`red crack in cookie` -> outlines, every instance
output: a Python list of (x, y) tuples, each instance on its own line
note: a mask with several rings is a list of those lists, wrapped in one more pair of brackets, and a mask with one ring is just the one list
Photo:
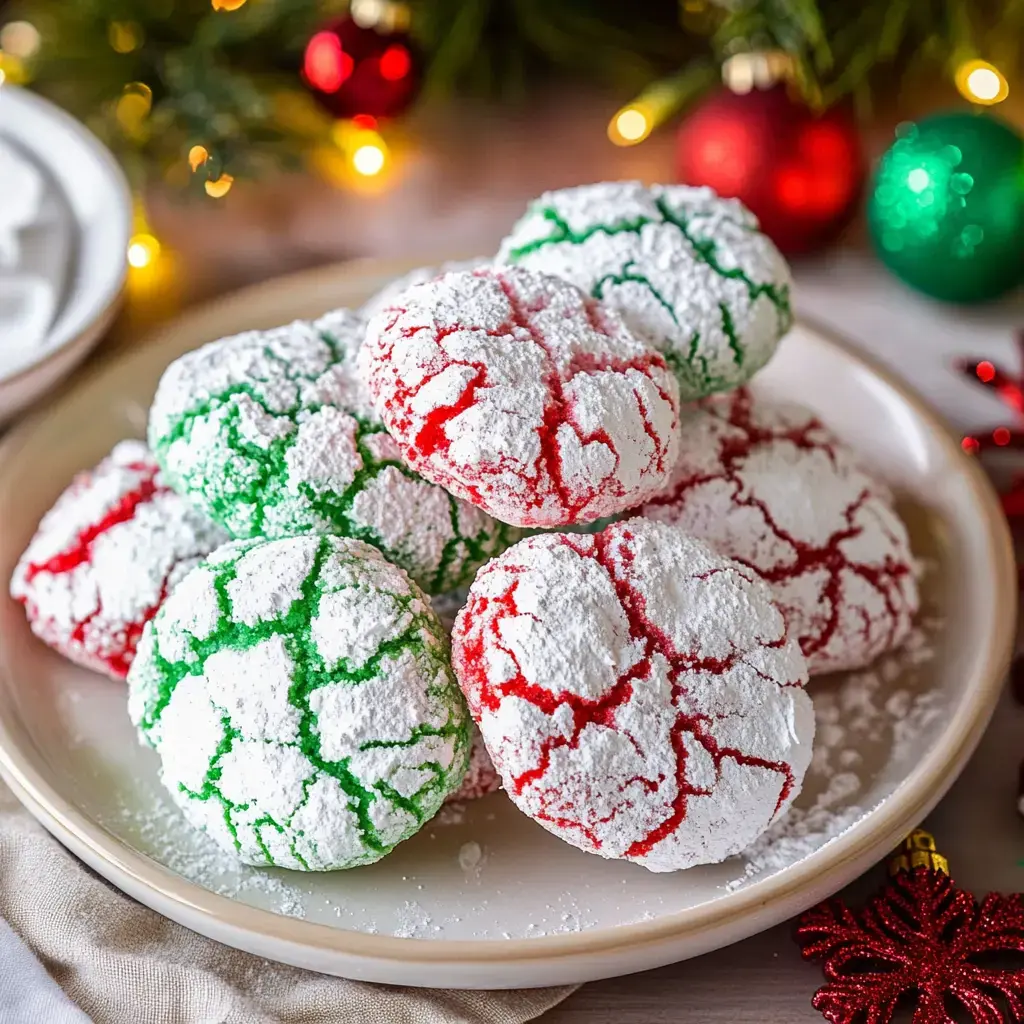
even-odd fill
[(372, 319), (359, 359), (379, 412), (412, 468), (503, 521), (516, 525), (546, 527), (586, 522), (619, 512), (656, 493), (665, 483), (677, 451), (678, 387), (662, 356), (632, 334), (620, 318), (564, 281), (518, 268), (451, 273), (435, 281), (413, 287)]
[(745, 390), (688, 409), (683, 425), (680, 456), (667, 492), (638, 510), (642, 515), (672, 524), (708, 542), (724, 554), (754, 568), (773, 585), (793, 635), (799, 640), (812, 674), (862, 667), (906, 639), (919, 604), (908, 535), (884, 487), (863, 473), (852, 452), (836, 439), (809, 411), (798, 406), (755, 399)]
[(120, 442), (94, 470), (80, 474), (44, 517), (33, 540), (19, 562), (11, 580), (11, 595), (23, 604), (32, 629), (44, 642), (75, 662), (115, 678), (125, 678), (146, 623), (154, 616), (172, 587), (196, 563), (227, 537), (164, 485), (152, 456), (140, 441)]
[(806, 665), (767, 586), (752, 572), (669, 526), (634, 518), (591, 536), (547, 533), (522, 541), (480, 570), (452, 635), (455, 671), (509, 796), (526, 814), (569, 843), (602, 856), (636, 861), (653, 871), (668, 871), (721, 860), (744, 849), (785, 809), (798, 792), (810, 760), (814, 728), (813, 708), (804, 690)]

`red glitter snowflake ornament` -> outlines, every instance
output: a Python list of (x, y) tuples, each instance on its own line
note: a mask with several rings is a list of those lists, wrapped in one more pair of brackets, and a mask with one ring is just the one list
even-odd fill
[(836, 899), (814, 907), (801, 917), (796, 934), (805, 959), (823, 959), (827, 983), (813, 996), (812, 1005), (832, 1024), (888, 1024), (897, 1008), (913, 1008), (912, 1024), (953, 1024), (968, 1019), (980, 1024), (1005, 1024), (1024, 1020), (1024, 969), (989, 966), (993, 957), (1002, 954), (1019, 964), (1024, 953), (1024, 900), (1018, 895), (988, 894), (980, 905), (972, 895), (956, 887), (949, 876), (947, 859), (936, 852), (933, 836), (919, 829), (908, 837), (890, 860), (891, 883), (858, 912)]

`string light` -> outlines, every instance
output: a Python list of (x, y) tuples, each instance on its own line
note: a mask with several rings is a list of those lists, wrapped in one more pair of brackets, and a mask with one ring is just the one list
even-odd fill
[(649, 113), (638, 105), (633, 104), (622, 108), (611, 120), (608, 127), (608, 137), (617, 146), (628, 146), (638, 144), (648, 137), (653, 129), (653, 123)]
[(202, 145), (193, 145), (188, 152), (188, 163), (193, 173), (208, 160), (209, 154), (208, 150)]
[(142, 44), (144, 37), (143, 30), (138, 23), (130, 21), (116, 21), (110, 23), (108, 27), (108, 41), (112, 49), (119, 54), (128, 54), (138, 49)]
[(607, 135), (611, 142), (618, 146), (632, 146), (642, 142), (659, 126), (664, 123), (693, 97), (708, 87), (720, 72), (709, 62), (698, 62), (675, 74), (652, 84), (630, 103), (618, 110), (611, 119), (607, 128)]
[(150, 112), (152, 104), (152, 91), (149, 86), (142, 82), (131, 82), (125, 86), (115, 108), (115, 116), (123, 132), (130, 137), (138, 137), (142, 131), (144, 123)]
[(994, 105), (1006, 99), (1009, 93), (1009, 86), (1005, 76), (993, 65), (983, 60), (972, 60), (961, 65), (956, 71), (955, 80), (958, 89), (963, 96), (972, 102), (981, 105)]
[(245, 4), (246, 0), (211, 0), (211, 5), (214, 11), (220, 11), (231, 12), (238, 10)]
[(0, 49), (23, 60), (31, 59), (38, 50), (41, 42), (39, 32), (33, 25), (26, 21), (16, 21), (6, 24), (0, 31)]
[(204, 185), (205, 190), (208, 195), (214, 198), (220, 198), (226, 195), (230, 190), (234, 180), (232, 176), (223, 172), (218, 179), (206, 181)]
[(15, 85), (25, 84), (29, 79), (25, 61), (15, 55), (0, 49), (0, 81), (5, 81)]
[(130, 239), (127, 251), (127, 259), (130, 266), (138, 270), (149, 267), (159, 256), (161, 248), (159, 240), (153, 235), (146, 233), (134, 234)]
[(368, 114), (350, 119), (339, 119), (331, 126), (331, 143), (316, 148), (311, 154), (311, 163), (323, 178), (338, 187), (370, 194), (380, 192), (389, 180), (393, 157), (390, 147), (375, 127), (378, 122)]
[(387, 159), (386, 147), (382, 139), (378, 139), (361, 144), (355, 149), (352, 155), (352, 166), (357, 173), (365, 177), (373, 177), (381, 173), (385, 166)]

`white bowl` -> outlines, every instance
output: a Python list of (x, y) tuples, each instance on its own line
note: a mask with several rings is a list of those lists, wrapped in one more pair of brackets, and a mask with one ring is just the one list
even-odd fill
[[(127, 716), (125, 688), (70, 665), (32, 638), (20, 606), (0, 601), (0, 772), (32, 813), (85, 862), (139, 901), (200, 933), (260, 955), (326, 973), (393, 984), (486, 988), (534, 986), (581, 981), (651, 968), (713, 949), (783, 921), (848, 883), (889, 851), (935, 805), (963, 767), (992, 713), (1010, 655), (1016, 620), (1016, 572), (1006, 523), (990, 486), (972, 459), (909, 389), (854, 352), (807, 325), (797, 324), (756, 386), (809, 404), (893, 483), (902, 499), (917, 552), (935, 561), (924, 587), (926, 604), (945, 619), (932, 633), (937, 656), (889, 685), (928, 695), (936, 714), (902, 741), (876, 735), (862, 748), (860, 815), (830, 841), (794, 848), (776, 862), (751, 874), (743, 856), (681, 873), (655, 875), (636, 865), (602, 860), (560, 842), (517, 811), (502, 793), (469, 803), (458, 821), (434, 821), (377, 865), (320, 875), (223, 867), (205, 838), (190, 830), (159, 786), (156, 755), (138, 745)], [(18, 428), (0, 449), (0, 579), (5, 579), (42, 514), (77, 470), (94, 463), (120, 438), (141, 431), (147, 404), (165, 364), (183, 352), (218, 336), (314, 315), (338, 305), (357, 305), (400, 268), (366, 264), (310, 272), (259, 286), (187, 314)], [(837, 684), (835, 677), (813, 681), (811, 694)]]
[(72, 218), (72, 254), (65, 292), (59, 299), (53, 322), (34, 360), (0, 379), (0, 424), (8, 420), (66, 376), (94, 347), (116, 313), (127, 269), (126, 254), (131, 230), (132, 206), (127, 180), (110, 152), (80, 123), (52, 103), (24, 90), (4, 84), (0, 89), (0, 133), (39, 167)]

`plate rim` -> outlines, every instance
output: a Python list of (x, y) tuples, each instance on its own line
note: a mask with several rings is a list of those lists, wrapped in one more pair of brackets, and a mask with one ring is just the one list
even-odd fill
[[(808, 318), (797, 320), (851, 363), (864, 365), (911, 408), (949, 456), (962, 460), (963, 477), (982, 513), (981, 527), (994, 571), (993, 585), (999, 599), (985, 647), (985, 660), (971, 684), (971, 716), (961, 721), (947, 743), (937, 744), (914, 766), (886, 802), (868, 812), (869, 823), (848, 840), (843, 835), (779, 873), (715, 900), (645, 921), (533, 938), (489, 940), (403, 938), (370, 934), (284, 916), (211, 892), (128, 846), (103, 826), (82, 814), (47, 781), (16, 742), (0, 703), (0, 774), (21, 802), (58, 839), (103, 874), (108, 867), (120, 877), (119, 886), (134, 892), (152, 892), (180, 914), (172, 919), (199, 931), (181, 916), (197, 913), (207, 924), (206, 934), (222, 938), (226, 931), (244, 932), (266, 943), (284, 943), (292, 950), (348, 956), (354, 961), (414, 965), (459, 964), (471, 969), (526, 961), (567, 962), (678, 942), (712, 927), (719, 934), (742, 919), (814, 888), (814, 879), (846, 874), (854, 866), (864, 867), (925, 817), (951, 786), (976, 747), (993, 712), (1012, 656), (1017, 617), (1017, 586), (1012, 538), (994, 489), (976, 462), (965, 455), (949, 427), (910, 386), (873, 358)], [(59, 404), (135, 359), (144, 360), (148, 348), (197, 327), (213, 315), (244, 309), (257, 291), (266, 305), (269, 291), (283, 295), (302, 286), (362, 276), (380, 277), (410, 269), (410, 262), (369, 260), (350, 261), (295, 273), (247, 287), (184, 312), (174, 322), (146, 335), (133, 350), (92, 370), (61, 395)], [(0, 471), (41, 421), (55, 414), (56, 403), (31, 415), (0, 441)]]
[[(96, 343), (113, 320), (122, 302), (128, 272), (127, 251), (132, 229), (132, 197), (130, 185), (120, 165), (112, 153), (93, 132), (62, 108), (46, 98), (21, 87), (5, 83), (0, 90), (0, 103), (30, 109), (56, 123), (90, 150), (105, 169), (115, 190), (116, 198), (112, 208), (120, 211), (123, 228), (123, 243), (120, 248), (119, 272), (113, 276), (107, 288), (99, 292), (82, 319), (65, 332), (66, 336), (11, 374), (0, 374), (0, 386), (6, 387), (18, 384), (39, 373), (41, 369), (67, 355), (68, 350), (84, 342), (86, 349)], [(81, 223), (75, 218), (76, 229), (81, 229)]]

